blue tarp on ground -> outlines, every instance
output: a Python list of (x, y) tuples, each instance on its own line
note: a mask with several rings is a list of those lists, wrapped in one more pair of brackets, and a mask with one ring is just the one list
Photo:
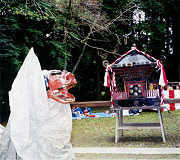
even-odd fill
[(112, 117), (116, 115), (116, 113), (111, 113), (109, 114), (102, 112), (98, 113), (93, 113), (90, 115), (95, 115), (95, 117), (82, 116), (80, 117), (72, 117), (72, 119), (80, 119), (93, 118), (101, 118), (108, 117)]
[[(99, 118), (112, 117), (116, 117), (116, 113), (108, 113), (101, 112), (97, 113), (93, 113), (90, 115), (95, 115), (95, 117), (81, 116), (83, 117), (72, 117), (72, 119), (79, 119), (77, 120), (81, 119), (94, 118)], [(129, 111), (128, 110), (124, 110), (123, 112), (123, 116), (128, 116), (133, 115), (135, 114), (129, 114)], [(138, 115), (137, 113), (136, 115)]]

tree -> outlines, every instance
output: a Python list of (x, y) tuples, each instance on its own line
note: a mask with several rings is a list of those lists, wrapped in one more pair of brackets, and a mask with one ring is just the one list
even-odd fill
[[(20, 0), (16, 1), (9, 1), (2, 0), (1, 2), (0, 17), (1, 15), (0, 32), (0, 46), (0, 72), (1, 70), (0, 79), (0, 108), (2, 113), (2, 121), (7, 120), (9, 113), (9, 109), (8, 92), (11, 88), (12, 83), (20, 67), (30, 48), (34, 47), (36, 53), (41, 62), (42, 69), (63, 68), (64, 66), (65, 58), (68, 59), (70, 55), (67, 50), (66, 46), (63, 42), (64, 34), (63, 27), (56, 27), (58, 22), (64, 24), (65, 19), (64, 15), (59, 12), (59, 10), (53, 10), (56, 9), (51, 1), (40, 0), (38, 1), (26, 1), (26, 3)], [(54, 15), (54, 13), (59, 14), (58, 18), (62, 18), (59, 21)]]
[[(159, 58), (161, 54), (162, 55), (164, 55), (168, 58), (165, 64), (165, 68), (167, 73), (168, 80), (171, 81), (176, 81), (180, 80), (178, 76), (180, 72), (179, 65), (178, 67), (179, 61), (179, 52), (178, 43), (177, 45), (179, 38), (179, 25), (178, 21), (179, 13), (179, 2), (174, 0), (163, 1), (159, 0), (150, 0), (146, 1), (139, 1), (138, 4), (141, 9), (145, 12), (145, 21), (142, 22), (135, 26), (135, 28), (139, 35), (137, 42), (143, 50), (145, 50), (151, 55), (157, 58)], [(171, 71), (173, 70), (174, 72)]]
[[(86, 73), (92, 72), (93, 68), (94, 63), (97, 67), (101, 61), (97, 55), (101, 56), (102, 60), (106, 59), (108, 55), (112, 55), (116, 57), (120, 55), (117, 54), (122, 35), (118, 33), (117, 26), (114, 24), (124, 20), (123, 15), (129, 10), (128, 6), (121, 11), (119, 11), (114, 15), (112, 19), (108, 17), (103, 10), (102, 3), (95, 0), (93, 1), (84, 0), (82, 1), (66, 1), (61, 1), (61, 5), (62, 9), (68, 8), (68, 13), (66, 13), (66, 22), (64, 26), (65, 38), (66, 43), (74, 46), (75, 49), (69, 48), (72, 55), (72, 60), (71, 58), (66, 68), (69, 70), (73, 67), (72, 71), (78, 78), (86, 75)], [(92, 92), (97, 92), (99, 98), (100, 100), (100, 93), (101, 91), (100, 86), (104, 86), (103, 85), (104, 68), (102, 73), (99, 69), (94, 69), (98, 72), (87, 76), (86, 81), (82, 78), (78, 83), (76, 88), (81, 88), (79, 92), (80, 96), (83, 100), (85, 96), (84, 92), (88, 90), (89, 97), (86, 93), (86, 98), (92, 97)], [(102, 77), (100, 81), (98, 80), (97, 86), (98, 92), (93, 89), (89, 90), (89, 88), (84, 90), (81, 86), (90, 86), (87, 84), (91, 83), (91, 79), (95, 79), (95, 77), (100, 77), (98, 76)], [(83, 64), (85, 60), (89, 59), (89, 53), (91, 56), (90, 63)], [(82, 71), (80, 66), (84, 65), (83, 67), (84, 69), (86, 64), (88, 66), (88, 70)], [(95, 81), (93, 87), (96, 86), (96, 82)], [(98, 74), (100, 71), (102, 75)], [(77, 94), (78, 90), (75, 89)], [(64, 10), (65, 15), (66, 10)], [(70, 24), (74, 24), (73, 26)]]

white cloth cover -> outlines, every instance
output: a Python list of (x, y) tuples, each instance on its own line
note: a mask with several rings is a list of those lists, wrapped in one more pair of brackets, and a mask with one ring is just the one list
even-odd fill
[(61, 104), (51, 99), (48, 100), (43, 76), (40, 64), (37, 57), (34, 52), (32, 47), (28, 54), (13, 83), (11, 91), (9, 93), (10, 102), (10, 106), (11, 112), (8, 124), (10, 125), (10, 138), (12, 141), (18, 155), (24, 160), (59, 160), (61, 159), (66, 160), (70, 160), (74, 158), (72, 147), (70, 141), (72, 125), (72, 119), (70, 105), (68, 104)]
[(0, 127), (0, 139), (2, 135), (2, 134), (4, 130), (4, 128), (1, 124)]

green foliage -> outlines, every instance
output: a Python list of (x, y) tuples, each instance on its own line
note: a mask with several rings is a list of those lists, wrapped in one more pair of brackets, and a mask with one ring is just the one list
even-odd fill
[[(30, 48), (33, 46), (42, 66), (42, 69), (64, 69), (65, 57), (67, 61), (70, 55), (66, 43), (63, 43), (64, 35), (63, 31), (63, 27), (65, 19), (64, 15), (60, 14), (58, 10), (54, 10), (54, 6), (49, 3), (53, 1), (42, 1), (44, 0), (34, 1), (35, 0), (25, 2), (20, 0), (14, 1), (7, 0), (9, 1), (1, 0), (1, 8), (0, 13), (1, 17), (0, 30), (0, 65), (0, 85), (1, 83), (0, 89), (2, 94), (0, 99), (1, 109), (4, 113), (8, 111), (9, 102), (8, 101), (8, 91), (10, 90), (12, 83), (24, 60)], [(6, 120), (8, 114), (3, 114), (2, 120)]]
[[(177, 25), (172, 23), (176, 16), (178, 11), (177, 6), (177, 4), (170, 0), (166, 1), (156, 0), (141, 1), (137, 0), (134, 3), (136, 7), (132, 8), (132, 12), (138, 6), (139, 9), (145, 12), (145, 21), (142, 21), (137, 24), (129, 22), (129, 29), (134, 31), (138, 36), (138, 38), (135, 38), (135, 36), (131, 37), (128, 38), (132, 39), (128, 41), (132, 44), (134, 42), (137, 44), (138, 48), (144, 51), (157, 58), (158, 58), (160, 54), (165, 54), (167, 56), (170, 52), (170, 46), (172, 47), (173, 43), (171, 40), (173, 35), (171, 30), (170, 32), (170, 27), (173, 31), (173, 25)], [(132, 18), (132, 13), (128, 13), (130, 18), (131, 16)], [(162, 52), (164, 49), (165, 53)], [(167, 44), (168, 46), (164, 45)], [(175, 47), (174, 50), (175, 52)]]

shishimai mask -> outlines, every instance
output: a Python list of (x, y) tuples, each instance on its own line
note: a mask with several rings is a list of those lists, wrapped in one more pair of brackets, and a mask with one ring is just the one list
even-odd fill
[(73, 102), (75, 101), (75, 97), (68, 92), (68, 88), (69, 89), (73, 87), (77, 84), (77, 82), (74, 75), (71, 73), (65, 70), (62, 71), (58, 70), (43, 70), (43, 74), (44, 76), (45, 82), (48, 98), (51, 98), (56, 101), (64, 104)]

